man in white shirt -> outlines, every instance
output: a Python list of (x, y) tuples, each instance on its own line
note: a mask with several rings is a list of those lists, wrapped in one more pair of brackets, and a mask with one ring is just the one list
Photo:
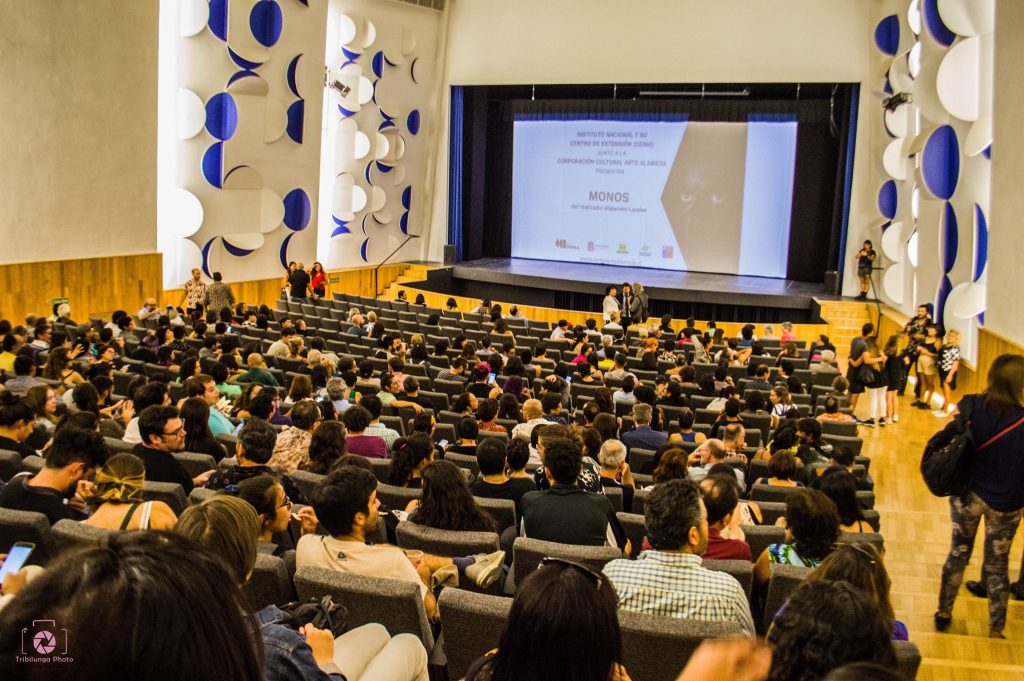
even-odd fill
[(366, 576), (393, 579), (414, 583), (419, 587), (428, 619), (436, 620), (437, 604), (431, 587), (459, 580), (463, 576), (485, 589), (501, 576), (504, 551), (467, 557), (446, 558), (427, 555), (412, 560), (399, 548), (389, 545), (366, 545), (366, 536), (376, 534), (380, 503), (377, 497), (377, 480), (370, 472), (354, 466), (344, 466), (331, 472), (314, 493), (313, 506), (320, 524), (328, 531), (330, 536), (307, 534), (297, 544), (296, 567), (313, 566)]
[(288, 357), (290, 353), (288, 342), (289, 338), (294, 335), (294, 330), (289, 328), (282, 328), (280, 338), (272, 343), (264, 354), (268, 356), (279, 357)]

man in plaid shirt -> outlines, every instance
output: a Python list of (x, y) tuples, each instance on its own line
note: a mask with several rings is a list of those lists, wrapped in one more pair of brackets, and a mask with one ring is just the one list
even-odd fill
[(619, 598), (619, 607), (636, 612), (709, 622), (735, 622), (752, 635), (755, 630), (746, 595), (737, 580), (727, 573), (707, 569), (701, 566), (701, 557), (708, 543), (708, 526), (706, 512), (698, 487), (692, 481), (676, 479), (655, 486), (645, 503), (646, 533), (653, 550), (643, 551), (636, 560), (619, 559), (609, 562), (604, 569), (605, 574), (614, 586)]

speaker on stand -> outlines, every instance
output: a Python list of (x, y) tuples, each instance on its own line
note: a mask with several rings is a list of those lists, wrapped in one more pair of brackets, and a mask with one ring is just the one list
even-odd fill
[(453, 244), (445, 244), (443, 248), (443, 262), (444, 266), (453, 266), (456, 261), (456, 246)]
[(826, 271), (823, 286), (824, 292), (829, 295), (839, 295), (840, 291), (839, 276), (838, 271), (832, 270), (830, 271)]

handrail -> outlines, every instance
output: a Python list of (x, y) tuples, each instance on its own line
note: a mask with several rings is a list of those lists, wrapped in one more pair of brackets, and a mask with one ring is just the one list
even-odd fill
[(379, 286), (379, 269), (385, 264), (405, 246), (408, 242), (414, 238), (419, 238), (420, 235), (407, 235), (406, 239), (390, 254), (379, 263), (375, 267), (373, 275), (374, 291), (374, 299), (380, 295)]

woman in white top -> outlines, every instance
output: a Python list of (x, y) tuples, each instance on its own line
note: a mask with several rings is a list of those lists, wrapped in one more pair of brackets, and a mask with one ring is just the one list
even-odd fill
[(100, 504), (84, 524), (114, 530), (170, 530), (178, 519), (167, 503), (160, 501), (143, 501), (143, 487), (145, 480), (145, 468), (142, 460), (130, 453), (121, 453), (111, 456), (95, 477), (96, 492), (94, 497)]

